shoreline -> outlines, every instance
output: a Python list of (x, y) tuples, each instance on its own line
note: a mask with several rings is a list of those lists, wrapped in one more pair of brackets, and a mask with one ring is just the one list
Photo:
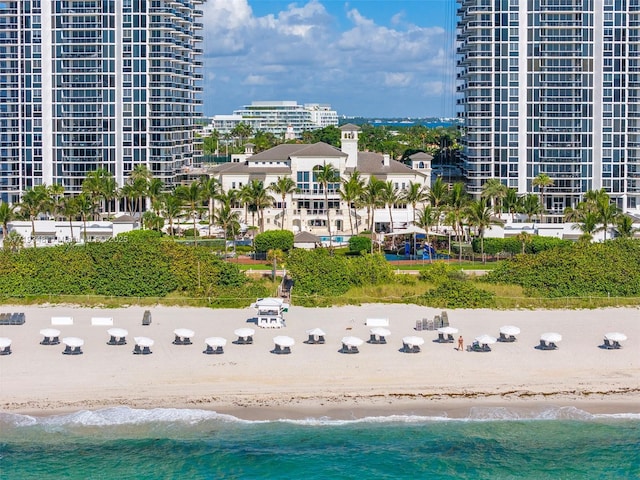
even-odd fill
[[(283, 329), (256, 329), (254, 345), (233, 345), (235, 328), (253, 326), (253, 309), (212, 309), (189, 307), (152, 307), (152, 325), (141, 326), (144, 307), (105, 309), (68, 306), (3, 306), (0, 311), (26, 312), (26, 324), (19, 326), (0, 326), (0, 337), (12, 338), (12, 355), (0, 356), (0, 412), (44, 416), (115, 407), (203, 409), (247, 420), (326, 418), (347, 420), (376, 416), (411, 415), (467, 419), (482, 410), (502, 409), (525, 417), (547, 409), (571, 407), (593, 414), (640, 414), (640, 309), (623, 307), (593, 310), (448, 310), (449, 321), (465, 337), (465, 345), (480, 334), (496, 334), (501, 325), (518, 325), (522, 332), (515, 343), (495, 343), (490, 353), (459, 352), (454, 344), (436, 343), (437, 331), (415, 331), (416, 320), (442, 313), (438, 309), (402, 304), (317, 308), (291, 307)], [(53, 316), (73, 316), (73, 325), (60, 327), (61, 337), (76, 336), (85, 340), (82, 356), (61, 355), (64, 346), (40, 346), (40, 329), (49, 328)], [(358, 355), (340, 354), (341, 338), (348, 335), (369, 339), (366, 318), (388, 318), (391, 333), (385, 345), (363, 344)], [(129, 330), (126, 346), (108, 346), (107, 326), (92, 326), (91, 317), (113, 317), (113, 326)], [(548, 352), (535, 349), (542, 332), (559, 331), (563, 337), (559, 350)], [(612, 331), (623, 331), (628, 337), (621, 350), (601, 350), (603, 334)], [(203, 355), (205, 337), (220, 335), (229, 340), (223, 355)], [(145, 335), (154, 339), (153, 355), (132, 355), (133, 336)], [(296, 339), (290, 355), (272, 355), (273, 336), (286, 335)], [(400, 353), (403, 336), (420, 336), (426, 341), (419, 354)], [(175, 328), (188, 328), (196, 331), (192, 346), (172, 345)], [(327, 333), (326, 345), (305, 345), (306, 330), (320, 326)]]

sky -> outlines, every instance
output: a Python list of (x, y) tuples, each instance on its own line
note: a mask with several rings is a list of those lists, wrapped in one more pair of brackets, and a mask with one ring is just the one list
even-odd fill
[(455, 117), (455, 58), (454, 51), (456, 2), (451, 0), (304, 0), (293, 2), (270, 0), (207, 0), (201, 7), (204, 13), (203, 46), (204, 54), (203, 113), (208, 116), (216, 114), (230, 114), (235, 110), (254, 101), (293, 100), (300, 104), (313, 103), (329, 104), (341, 116), (392, 117)]

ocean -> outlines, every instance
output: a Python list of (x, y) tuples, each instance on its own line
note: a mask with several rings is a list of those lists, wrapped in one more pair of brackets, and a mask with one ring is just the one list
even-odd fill
[(640, 414), (595, 415), (570, 407), (544, 409), (526, 417), (504, 408), (472, 409), (468, 418), (397, 416), (342, 420), (316, 418), (303, 420), (247, 421), (205, 410), (154, 409), (147, 410), (120, 407), (69, 414), (37, 417), (0, 412), (0, 479), (12, 479), (334, 479), (625, 479), (640, 478)]

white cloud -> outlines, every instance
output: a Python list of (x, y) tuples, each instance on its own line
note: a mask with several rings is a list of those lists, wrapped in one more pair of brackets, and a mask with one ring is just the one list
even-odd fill
[(446, 46), (447, 36), (444, 29), (407, 24), (405, 12), (396, 13), (389, 21), (389, 26), (381, 26), (352, 7), (345, 12), (349, 25), (345, 31), (339, 30), (339, 19), (332, 17), (320, 0), (309, 0), (302, 4), (289, 4), (285, 10), (257, 17), (246, 0), (209, 0), (203, 5), (204, 15), (205, 59), (204, 114), (227, 113), (253, 100), (270, 100), (285, 99), (309, 102), (331, 103), (341, 114), (400, 115), (403, 110), (415, 117), (425, 103), (424, 115), (428, 115), (427, 106), (433, 102), (431, 96), (450, 90), (444, 87), (444, 75), (453, 73), (452, 56)]

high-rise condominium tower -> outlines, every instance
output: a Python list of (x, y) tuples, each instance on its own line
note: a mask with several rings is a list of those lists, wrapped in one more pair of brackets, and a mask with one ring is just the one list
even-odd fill
[(182, 166), (191, 164), (194, 154), (194, 117), (199, 117), (201, 84), (199, 36), (202, 0), (0, 0), (0, 200), (16, 203), (24, 191), (38, 184), (61, 184), (69, 193), (78, 192), (87, 172), (100, 168), (110, 171), (121, 186), (136, 165), (145, 165), (158, 178), (171, 186)]
[(565, 207), (574, 206), (588, 190), (604, 188), (626, 211), (640, 209), (640, 0), (458, 0), (459, 84), (461, 115), (465, 122), (463, 158), (471, 193), (478, 194), (487, 178), (496, 178), (522, 193), (535, 191), (531, 183), (538, 174), (545, 173), (554, 184), (545, 188), (545, 209), (552, 214), (560, 214)]

